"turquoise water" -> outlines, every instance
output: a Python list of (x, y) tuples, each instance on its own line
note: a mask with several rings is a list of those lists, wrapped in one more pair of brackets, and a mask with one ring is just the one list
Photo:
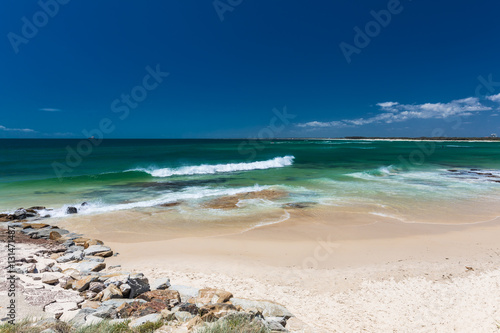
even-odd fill
[[(62, 217), (66, 206), (90, 203), (81, 209), (81, 214), (96, 214), (114, 211), (149, 209), (160, 204), (180, 200), (197, 204), (220, 196), (269, 188), (285, 189), (291, 195), (280, 203), (307, 202), (339, 209), (358, 210), (381, 216), (394, 216), (407, 221), (432, 222), (431, 216), (459, 212), (465, 222), (475, 222), (479, 219), (496, 216), (498, 200), (500, 196), (500, 142), (437, 142), (334, 140), (285, 140), (263, 141), (219, 140), (105, 140), (97, 145), (88, 140), (0, 140), (0, 211), (6, 212), (21, 207), (40, 205), (54, 208), (53, 216)], [(254, 205), (276, 207), (276, 203), (262, 201)]]

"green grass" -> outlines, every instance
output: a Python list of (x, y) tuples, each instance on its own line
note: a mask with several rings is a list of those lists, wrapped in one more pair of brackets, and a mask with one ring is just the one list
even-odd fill
[(136, 328), (132, 329), (128, 327), (129, 321), (121, 322), (123, 323), (112, 324), (108, 321), (103, 321), (97, 324), (90, 325), (77, 328), (72, 327), (70, 324), (59, 321), (55, 323), (52, 323), (39, 326), (33, 326), (29, 320), (25, 320), (14, 325), (8, 324), (0, 325), (0, 333), (39, 333), (46, 329), (51, 329), (58, 333), (150, 333), (163, 326), (163, 322), (160, 321), (156, 323), (146, 323)]
[(228, 316), (214, 323), (208, 324), (206, 326), (196, 330), (196, 333), (270, 333), (271, 331), (267, 328), (260, 322), (255, 320), (252, 320), (247, 317), (238, 315), (228, 315)]

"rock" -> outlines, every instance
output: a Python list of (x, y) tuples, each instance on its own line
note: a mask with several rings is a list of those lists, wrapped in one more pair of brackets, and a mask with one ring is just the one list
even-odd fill
[(102, 303), (100, 307), (96, 309), (96, 311), (93, 315), (98, 317), (107, 319), (112, 318), (113, 315), (115, 311), (116, 307), (112, 305), (102, 305)]
[(43, 206), (34, 206), (27, 209), (30, 210), (37, 211), (41, 210), (45, 210), (47, 208)]
[(36, 229), (36, 230), (45, 228), (50, 227), (50, 225), (41, 223), (23, 223), (22, 226), (24, 230), (31, 228), (32, 229)]
[(89, 246), (88, 248), (84, 250), (84, 254), (87, 255), (93, 255), (97, 253), (109, 251), (111, 250), (109, 247), (101, 245), (91, 245), (93, 246)]
[(111, 249), (110, 251), (100, 252), (95, 254), (95, 256), (104, 257), (111, 257), (113, 255), (113, 251)]
[(26, 267), (26, 273), (37, 273), (38, 271), (35, 264), (31, 264)]
[(150, 288), (147, 277), (146, 279), (143, 274), (135, 274), (137, 275), (130, 276), (127, 282), (127, 283), (131, 288), (130, 294), (129, 297), (131, 298), (135, 298), (139, 295), (150, 290)]
[(88, 289), (93, 292), (98, 293), (105, 289), (104, 283), (100, 282), (90, 282)]
[(162, 316), (159, 314), (151, 314), (136, 319), (130, 322), (129, 327), (133, 328), (138, 327), (146, 323), (154, 323), (158, 322), (162, 320)]
[(81, 275), (79, 271), (73, 268), (68, 268), (64, 270), (63, 269), (62, 273), (67, 276), (72, 278), (75, 280), (79, 280), (81, 279)]
[(91, 246), (96, 245), (103, 245), (103, 242), (99, 240), (95, 239), (89, 239), (91, 240), (87, 240), (84, 244), (85, 245), (83, 245), (85, 249), (86, 249)]
[(156, 290), (145, 292), (135, 298), (140, 299), (142, 299), (148, 301), (150, 301), (154, 299), (157, 299), (165, 301), (175, 300), (178, 302), (182, 301), (181, 300), (179, 292), (175, 290), (171, 290), (167, 289), (168, 290)]
[(78, 310), (78, 306), (77, 303), (73, 302), (65, 302), (57, 303), (59, 302), (55, 302), (49, 304), (44, 307), (44, 311), (50, 313), (62, 315), (64, 312)]
[(288, 330), (282, 325), (279, 322), (265, 319), (264, 324), (267, 328), (273, 332), (288, 332)]
[(174, 313), (176, 319), (181, 322), (186, 322), (195, 317), (196, 316), (190, 313), (191, 312), (183, 311), (178, 311)]
[(203, 325), (204, 323), (200, 316), (198, 315), (188, 321), (186, 324), (186, 327), (189, 329), (187, 330), (191, 330), (196, 327), (199, 326)]
[(170, 279), (168, 278), (161, 278), (154, 280), (151, 284), (151, 290), (162, 290), (167, 289), (171, 286), (170, 283)]
[(15, 218), (13, 219), (25, 219), (26, 217), (27, 211), (25, 209), (21, 208), (19, 209), (18, 209), (11, 215)]
[(80, 296), (90, 301), (95, 301), (99, 302), (100, 300), (96, 299), (96, 295), (97, 297), (98, 293), (92, 291), (86, 290), (82, 292), (80, 292)]
[(93, 282), (97, 280), (97, 276), (87, 276), (73, 283), (73, 289), (78, 291), (81, 292), (88, 289), (91, 282)]
[(188, 302), (198, 304), (196, 305), (202, 304), (206, 304), (223, 303), (227, 301), (234, 296), (229, 292), (220, 289), (207, 288), (199, 290), (198, 297), (190, 299)]
[(66, 214), (74, 214), (78, 213), (78, 212), (77, 208), (73, 207), (67, 207), (66, 212)]
[(198, 293), (199, 293), (199, 289), (194, 287), (179, 285), (173, 285), (169, 287), (169, 290), (175, 290), (179, 292), (181, 298), (181, 302), (187, 302), (190, 298), (197, 297)]
[(84, 257), (84, 252), (80, 251), (77, 251), (73, 252), (69, 252), (62, 256), (60, 256), (55, 260), (59, 263), (63, 263), (76, 260), (82, 260)]
[(225, 316), (230, 313), (235, 312), (239, 311), (238, 310), (234, 305), (225, 303), (220, 303), (216, 304), (212, 304), (206, 305), (202, 307), (199, 309), (199, 313), (201, 314), (204, 321), (215, 321), (213, 320), (207, 320), (208, 318), (217, 319)]
[(296, 203), (289, 203), (282, 205), (282, 208), (291, 208), (302, 209), (310, 207), (316, 203), (312, 202), (298, 202)]
[(171, 311), (168, 309), (163, 309), (161, 312), (162, 317), (166, 320), (169, 321), (171, 321), (175, 319), (175, 313)]
[(50, 285), (54, 285), (58, 283), (59, 283), (58, 277), (54, 275), (50, 274), (43, 274), (42, 279), (42, 283), (48, 284)]
[(49, 239), (54, 240), (60, 239), (62, 237), (61, 234), (56, 231), (54, 231), (49, 234)]
[(229, 301), (235, 306), (239, 306), (246, 311), (251, 311), (260, 312), (265, 317), (284, 317), (287, 319), (293, 317), (294, 315), (288, 311), (285, 307), (279, 304), (269, 301), (254, 301), (245, 299), (235, 298), (231, 298)]
[(59, 279), (59, 284), (61, 288), (66, 289), (71, 289), (73, 285), (76, 281), (76, 280), (70, 277), (66, 276), (63, 277)]
[(268, 200), (279, 199), (287, 196), (289, 194), (287, 192), (279, 190), (273, 190), (268, 189), (260, 191), (254, 192), (249, 192), (226, 196), (221, 197), (209, 201), (204, 204), (203, 207), (211, 209), (233, 209), (238, 208), (238, 204), (240, 200), (255, 199), (263, 199)]
[(102, 296), (101, 301), (105, 301), (116, 298), (121, 298), (124, 296), (123, 295), (119, 288), (112, 284), (100, 293), (102, 293)]
[(83, 252), (84, 248), (81, 246), (74, 245), (67, 248), (67, 253), (71, 253), (79, 251)]
[(63, 256), (62, 253), (55, 253), (51, 254), (49, 258), (53, 260), (57, 260), (59, 257)]
[(181, 204), (181, 202), (177, 201), (175, 202), (165, 203), (158, 205), (161, 207), (173, 207), (177, 206)]
[(127, 283), (130, 276), (129, 274), (117, 274), (113, 276), (111, 276), (104, 281), (105, 288), (106, 287), (107, 287), (111, 284), (113, 284), (118, 287), (125, 283)]
[(85, 325), (93, 325), (98, 324), (104, 320), (103, 318), (98, 317), (94, 314), (87, 315)]
[(121, 284), (119, 288), (123, 295), (123, 296), (128, 298), (130, 296), (131, 288), (129, 284), (125, 283), (123, 284)]
[(85, 261), (102, 262), (104, 262), (104, 258), (99, 257), (95, 256), (86, 256), (85, 259)]
[(302, 321), (295, 317), (289, 318), (286, 322), (285, 328), (293, 332), (309, 332), (313, 330), (306, 324)]
[(81, 203), (82, 208), (84, 206), (88, 206), (89, 205), (88, 202), (85, 202)]
[(97, 309), (98, 308), (102, 305), (101, 304), (100, 302), (86, 300), (80, 305), (82, 309), (85, 308)]
[(138, 299), (109, 299), (111, 300), (104, 301), (103, 300), (102, 305), (113, 305), (114, 307), (118, 307), (125, 303), (131, 303), (129, 304), (135, 303), (139, 303), (143, 304), (147, 302), (146, 301)]
[(76, 245), (80, 246), (84, 246), (85, 244), (85, 243), (90, 239), (86, 238), (78, 237), (80, 238), (73, 239), (73, 241)]
[(60, 318), (61, 321), (69, 322), (71, 324), (77, 327), (78, 327), (82, 326), (86, 324), (86, 320), (85, 322), (86, 317), (96, 312), (96, 310), (89, 308), (84, 308), (86, 309), (82, 309), (74, 311), (70, 311), (64, 312), (64, 313)]
[(71, 247), (71, 246), (75, 245), (74, 241), (70, 240), (68, 240), (63, 243), (61, 244), (67, 248)]
[(96, 262), (92, 261), (82, 261), (73, 265), (70, 267), (74, 268), (83, 273), (98, 272), (104, 269), (105, 269), (106, 265), (105, 263)]

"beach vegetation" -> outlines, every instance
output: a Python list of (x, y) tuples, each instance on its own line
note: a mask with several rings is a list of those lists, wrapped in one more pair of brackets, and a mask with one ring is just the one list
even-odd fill
[(232, 316), (230, 315), (225, 318), (216, 322), (207, 325), (198, 329), (195, 333), (270, 333), (271, 331), (260, 321), (243, 316)]
[(11, 324), (6, 324), (0, 325), (0, 333), (40, 333), (45, 330), (50, 329), (57, 333), (149, 333), (153, 332), (162, 326), (164, 322), (160, 321), (155, 323), (149, 322), (138, 327), (132, 328), (128, 327), (129, 321), (125, 321), (120, 323), (112, 323), (108, 320), (105, 320), (99, 323), (76, 328), (68, 323), (61, 321), (47, 323), (39, 325), (28, 320), (24, 320), (13, 325)]

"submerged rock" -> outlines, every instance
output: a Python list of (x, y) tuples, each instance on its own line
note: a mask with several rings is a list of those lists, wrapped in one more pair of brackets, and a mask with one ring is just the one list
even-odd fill
[(66, 212), (66, 214), (74, 214), (78, 213), (78, 211), (76, 207), (67, 207)]

